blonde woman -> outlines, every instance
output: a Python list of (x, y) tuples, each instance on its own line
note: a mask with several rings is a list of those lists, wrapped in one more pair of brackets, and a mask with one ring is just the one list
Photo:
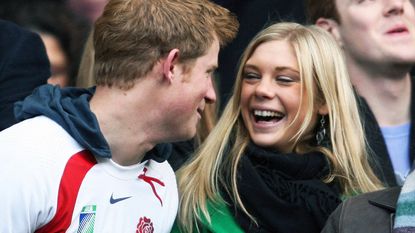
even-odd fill
[(190, 232), (276, 232), (283, 233), (320, 232), (327, 218), (340, 202), (341, 197), (379, 189), (382, 186), (369, 167), (364, 135), (355, 98), (348, 76), (340, 48), (328, 33), (313, 26), (306, 27), (293, 23), (277, 23), (263, 30), (250, 42), (241, 59), (233, 94), (218, 123), (194, 157), (187, 165), (178, 171), (178, 179), (181, 204), (175, 231)]

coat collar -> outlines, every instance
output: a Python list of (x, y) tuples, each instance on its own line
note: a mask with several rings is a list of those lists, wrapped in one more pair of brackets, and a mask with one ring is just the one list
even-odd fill
[(369, 197), (368, 200), (369, 204), (382, 209), (389, 212), (389, 222), (390, 228), (389, 232), (393, 232), (396, 208), (397, 201), (401, 190), (401, 187), (393, 187), (395, 188), (391, 188), (380, 191)]
[(396, 187), (388, 189), (378, 192), (377, 195), (373, 195), (369, 198), (368, 199), (369, 204), (386, 210), (392, 213), (395, 213), (396, 209), (396, 205), (399, 195), (401, 188), (402, 187)]

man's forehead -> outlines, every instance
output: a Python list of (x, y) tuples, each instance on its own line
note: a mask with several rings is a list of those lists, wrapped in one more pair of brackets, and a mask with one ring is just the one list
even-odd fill
[[(360, 0), (332, 0), (335, 1), (335, 5), (337, 9), (341, 9), (348, 6), (354, 4), (359, 2), (357, 1), (362, 1)], [(341, 13), (340, 11), (339, 13)]]
[(355, 4), (360, 0), (333, 0), (334, 2), (334, 6), (336, 10), (339, 17), (341, 18), (341, 16), (346, 9), (347, 8), (354, 4)]
[(333, 0), (337, 9), (342, 8), (346, 6), (350, 5), (358, 0)]
[(343, 7), (349, 4), (350, 4), (350, 2), (354, 1), (352, 0), (333, 0), (335, 4), (336, 9), (342, 8)]

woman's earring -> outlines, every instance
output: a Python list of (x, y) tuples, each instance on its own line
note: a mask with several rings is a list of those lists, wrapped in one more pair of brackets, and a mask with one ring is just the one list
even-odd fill
[(325, 121), (325, 117), (323, 114), (320, 120), (320, 126), (316, 134), (316, 137), (317, 145), (322, 145), (324, 140), (326, 136)]

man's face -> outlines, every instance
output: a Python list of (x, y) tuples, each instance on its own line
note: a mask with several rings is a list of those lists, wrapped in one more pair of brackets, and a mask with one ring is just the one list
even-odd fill
[(340, 17), (340, 22), (337, 27), (340, 42), (346, 54), (348, 60), (352, 60), (356, 63), (360, 63), (372, 65), (378, 65), (382, 63), (403, 64), (410, 64), (415, 62), (415, 34), (414, 30), (415, 20), (415, 14), (413, 4), (408, 0), (335, 0)]
[(169, 126), (174, 134), (175, 140), (186, 140), (195, 136), (196, 132), (197, 124), (200, 119), (206, 103), (212, 103), (216, 101), (216, 96), (213, 84), (212, 82), (213, 74), (218, 65), (219, 42), (215, 40), (212, 45), (205, 54), (189, 64), (187, 69), (183, 68), (182, 70), (186, 70), (174, 78), (175, 86), (175, 90), (170, 98), (170, 106), (166, 115), (169, 119)]

